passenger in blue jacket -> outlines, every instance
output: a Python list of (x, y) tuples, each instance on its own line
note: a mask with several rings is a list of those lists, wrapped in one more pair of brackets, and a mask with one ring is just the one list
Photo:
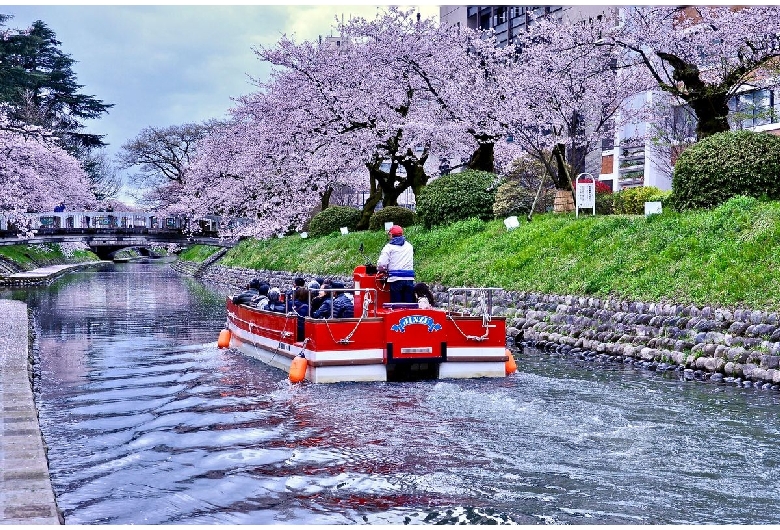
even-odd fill
[(293, 304), (295, 312), (300, 316), (303, 317), (309, 316), (309, 290), (305, 287), (297, 287), (294, 294)]
[[(354, 316), (354, 306), (352, 301), (344, 292), (334, 293), (333, 297), (328, 296), (312, 316), (315, 318), (331, 318), (331, 309), (333, 318), (350, 318)], [(330, 289), (344, 289), (344, 284), (334, 280), (330, 285)]]

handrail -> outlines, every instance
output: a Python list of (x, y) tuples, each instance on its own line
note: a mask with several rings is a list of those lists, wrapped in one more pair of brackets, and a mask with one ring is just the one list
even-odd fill
[(485, 304), (481, 309), (485, 310), (488, 316), (492, 316), (493, 312), (493, 292), (503, 290), (502, 288), (490, 287), (452, 287), (447, 290), (447, 313), (452, 313), (452, 305), (451, 301), (455, 294), (460, 293), (471, 293), (472, 297), (478, 292), (485, 293), (488, 299), (478, 298), (480, 305)]
[[(377, 289), (373, 288), (348, 288), (337, 288), (317, 289), (317, 291), (322, 291), (326, 293), (353, 293), (364, 292), (364, 301), (365, 299), (365, 294), (369, 294), (373, 293), (373, 297), (371, 297), (370, 302), (373, 303), (373, 312), (376, 316), (378, 307), (377, 298)], [(311, 312), (312, 289), (308, 289), (308, 304)], [(331, 304), (331, 311), (330, 318), (333, 318), (333, 307)], [(364, 307), (364, 316), (366, 316), (368, 308)], [(294, 290), (292, 292), (294, 296)], [(331, 297), (332, 300), (335, 297)]]

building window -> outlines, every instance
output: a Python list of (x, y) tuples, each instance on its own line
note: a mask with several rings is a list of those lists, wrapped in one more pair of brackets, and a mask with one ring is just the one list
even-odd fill
[(484, 14), (480, 15), (480, 23), (479, 28), (482, 30), (486, 30), (490, 29), (490, 21), (491, 17), (489, 12)]
[(729, 104), (729, 110), (731, 114), (731, 122), (736, 129), (748, 129), (759, 126), (778, 122), (778, 107), (776, 99), (777, 91), (773, 91), (769, 89), (762, 89), (739, 94), (730, 99)]
[(507, 21), (507, 6), (499, 6), (495, 12), (496, 21), (496, 25), (502, 24)]

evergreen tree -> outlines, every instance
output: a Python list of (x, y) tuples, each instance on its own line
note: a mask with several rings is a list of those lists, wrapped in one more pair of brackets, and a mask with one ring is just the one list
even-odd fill
[(40, 127), (54, 132), (60, 139), (60, 146), (74, 154), (105, 145), (100, 135), (83, 132), (83, 120), (98, 118), (114, 105), (104, 103), (93, 96), (79, 93), (83, 86), (77, 83), (75, 74), (72, 68), (75, 61), (59, 49), (61, 42), (57, 40), (54, 32), (39, 20), (26, 30), (8, 30), (3, 27), (9, 16), (0, 14), (0, 102), (7, 103), (10, 109), (9, 116), (12, 122)]

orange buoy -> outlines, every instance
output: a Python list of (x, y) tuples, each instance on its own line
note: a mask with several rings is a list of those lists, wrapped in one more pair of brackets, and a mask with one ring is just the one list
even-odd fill
[(516, 362), (512, 353), (509, 349), (505, 349), (505, 352), (508, 357), (508, 359), (505, 364), (505, 368), (506, 376), (517, 371), (517, 366)]
[(293, 383), (298, 383), (304, 380), (305, 378), (308, 363), (305, 357), (301, 356), (296, 356), (292, 361), (289, 372), (289, 380)]
[(229, 329), (224, 329), (220, 332), (217, 344), (220, 349), (228, 348), (230, 343), (231, 333)]

